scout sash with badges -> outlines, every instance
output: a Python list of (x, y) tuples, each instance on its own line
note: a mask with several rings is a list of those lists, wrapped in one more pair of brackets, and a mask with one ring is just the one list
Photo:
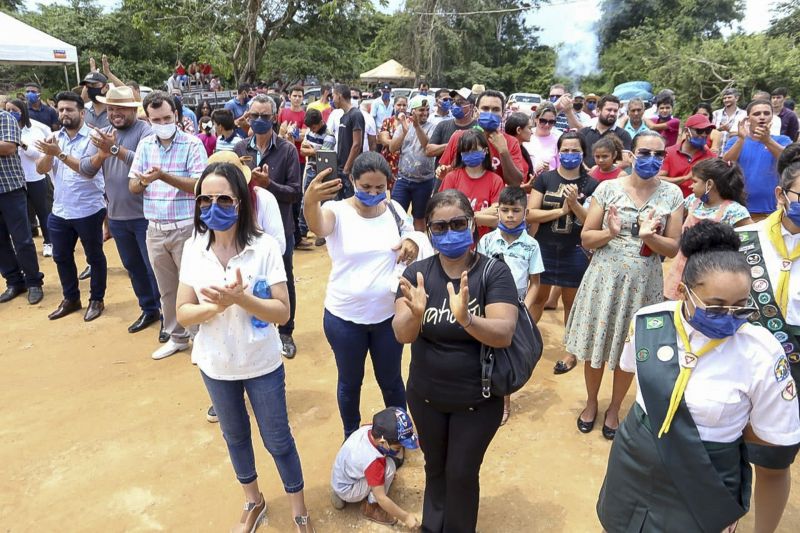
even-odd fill
[[(635, 345), (639, 386), (649, 419), (653, 440), (664, 467), (698, 525), (704, 533), (718, 533), (743, 516), (748, 510), (747, 501), (742, 502), (727, 488), (711, 460), (680, 390), (680, 397), (671, 402), (682, 374), (678, 358), (676, 319), (680, 319), (674, 312), (662, 311), (636, 317), (635, 334)], [(683, 354), (689, 368), (693, 368), (702, 352), (698, 349), (698, 355), (688, 352)], [(749, 464), (741, 458), (742, 475), (749, 480)], [(663, 426), (669, 431), (659, 438)], [(670, 403), (674, 403), (676, 408), (671, 409)]]
[[(767, 329), (780, 342), (791, 365), (797, 365), (800, 361), (800, 342), (785, 320), (785, 310), (777, 298), (767, 270), (759, 235), (757, 231), (745, 231), (740, 233), (741, 245), (739, 251), (744, 254), (752, 272), (751, 297), (759, 312), (751, 317), (751, 322)], [(792, 266), (792, 261), (788, 259), (781, 259), (781, 272), (789, 272)], [(788, 279), (784, 288), (782, 294), (786, 294), (788, 290)]]

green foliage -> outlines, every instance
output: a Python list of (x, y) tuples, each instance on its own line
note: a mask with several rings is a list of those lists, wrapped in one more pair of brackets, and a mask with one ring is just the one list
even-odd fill
[(778, 15), (772, 20), (772, 24), (768, 34), (776, 36), (784, 36), (792, 38), (795, 44), (800, 44), (800, 0), (786, 0), (777, 5), (773, 12)]

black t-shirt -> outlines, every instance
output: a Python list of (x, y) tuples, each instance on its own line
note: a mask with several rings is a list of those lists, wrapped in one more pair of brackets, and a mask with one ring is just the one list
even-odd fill
[[(599, 182), (590, 176), (583, 174), (574, 180), (564, 179), (555, 169), (542, 174), (533, 182), (533, 189), (543, 194), (541, 210), (562, 209), (565, 199), (564, 189), (567, 185), (574, 184), (578, 186), (579, 192), (578, 201), (583, 206), (587, 198), (593, 194)], [(540, 244), (557, 244), (563, 246), (575, 246), (580, 244), (582, 225), (571, 212), (553, 221), (540, 224), (535, 237)]]
[(365, 120), (361, 110), (354, 106), (346, 113), (340, 119), (337, 143), (337, 163), (339, 173), (343, 172), (346, 163), (353, 145), (353, 132), (358, 131), (362, 131), (362, 136), (365, 129)]
[(43, 103), (38, 111), (29, 106), (28, 110), (30, 119), (35, 120), (45, 125), (50, 129), (54, 124), (59, 125), (59, 118), (58, 113), (55, 109)]
[[(472, 120), (468, 125), (460, 126), (455, 123), (455, 119), (449, 119), (443, 121), (436, 125), (429, 141), (430, 144), (439, 145), (447, 145), (454, 133), (459, 130), (465, 130), (473, 128), (477, 122)], [(438, 166), (440, 157), (439, 155), (435, 160), (435, 164)]]
[(615, 135), (622, 143), (625, 150), (631, 150), (632, 139), (629, 133), (622, 128), (618, 127), (607, 130), (602, 134), (594, 127), (586, 127), (581, 129), (579, 133), (584, 137), (586, 144), (586, 152), (584, 155), (584, 163), (590, 168), (595, 165), (593, 153), (593, 145), (601, 138), (607, 135)]
[[(411, 346), (411, 357), (408, 385), (423, 397), (439, 404), (457, 407), (474, 405), (482, 401), (480, 380), (481, 372), (480, 358), (481, 344), (461, 327), (455, 320), (450, 311), (447, 283), (452, 282), (457, 291), (461, 280), (449, 278), (442, 267), (438, 255), (414, 263), (407, 268), (403, 275), (416, 287), (417, 272), (423, 272), (425, 287), (428, 297), (420, 334)], [(485, 303), (516, 303), (518, 299), (517, 291), (513, 277), (507, 265), (498, 261), (492, 266), (487, 278)], [(485, 317), (484, 309), (479, 307), (478, 300), (481, 277), (488, 258), (479, 254), (468, 275), (471, 313)], [(402, 291), (398, 290), (397, 297), (402, 296)]]

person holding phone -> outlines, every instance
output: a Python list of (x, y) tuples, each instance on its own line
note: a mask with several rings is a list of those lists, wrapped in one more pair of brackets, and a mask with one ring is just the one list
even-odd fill
[(673, 257), (677, 254), (684, 208), (683, 196), (679, 187), (657, 177), (665, 156), (665, 142), (657, 132), (644, 132), (633, 138), (634, 165), (631, 174), (600, 183), (594, 192), (581, 235), (583, 247), (596, 250), (579, 288), (566, 327), (566, 350), (583, 362), (588, 402), (577, 418), (577, 427), (583, 434), (592, 431), (598, 411), (598, 395), (606, 361), (614, 376), (612, 398), (603, 420), (603, 437), (612, 441), (619, 426), (619, 409), (631, 383), (632, 375), (617, 368), (631, 318), (642, 307), (662, 301), (663, 277), (660, 256)]

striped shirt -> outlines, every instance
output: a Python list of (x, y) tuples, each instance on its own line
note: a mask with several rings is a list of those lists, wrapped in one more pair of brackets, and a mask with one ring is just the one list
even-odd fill
[[(139, 143), (129, 175), (129, 179), (136, 179), (136, 173), (144, 174), (154, 167), (160, 168), (163, 172), (179, 177), (189, 177), (198, 179), (207, 165), (207, 155), (202, 142), (196, 137), (178, 130), (169, 146), (165, 148), (154, 134), (146, 137)], [(194, 218), (194, 195), (180, 190), (160, 180), (155, 180), (144, 190), (144, 216), (150, 221), (165, 223), (174, 222)]]
[[(0, 156), (0, 193), (10, 192), (25, 186), (25, 176), (17, 149), (11, 155), (5, 156)], [(1, 109), (0, 110), (0, 141), (13, 143), (21, 147), (21, 131), (17, 122), (11, 114)]]

